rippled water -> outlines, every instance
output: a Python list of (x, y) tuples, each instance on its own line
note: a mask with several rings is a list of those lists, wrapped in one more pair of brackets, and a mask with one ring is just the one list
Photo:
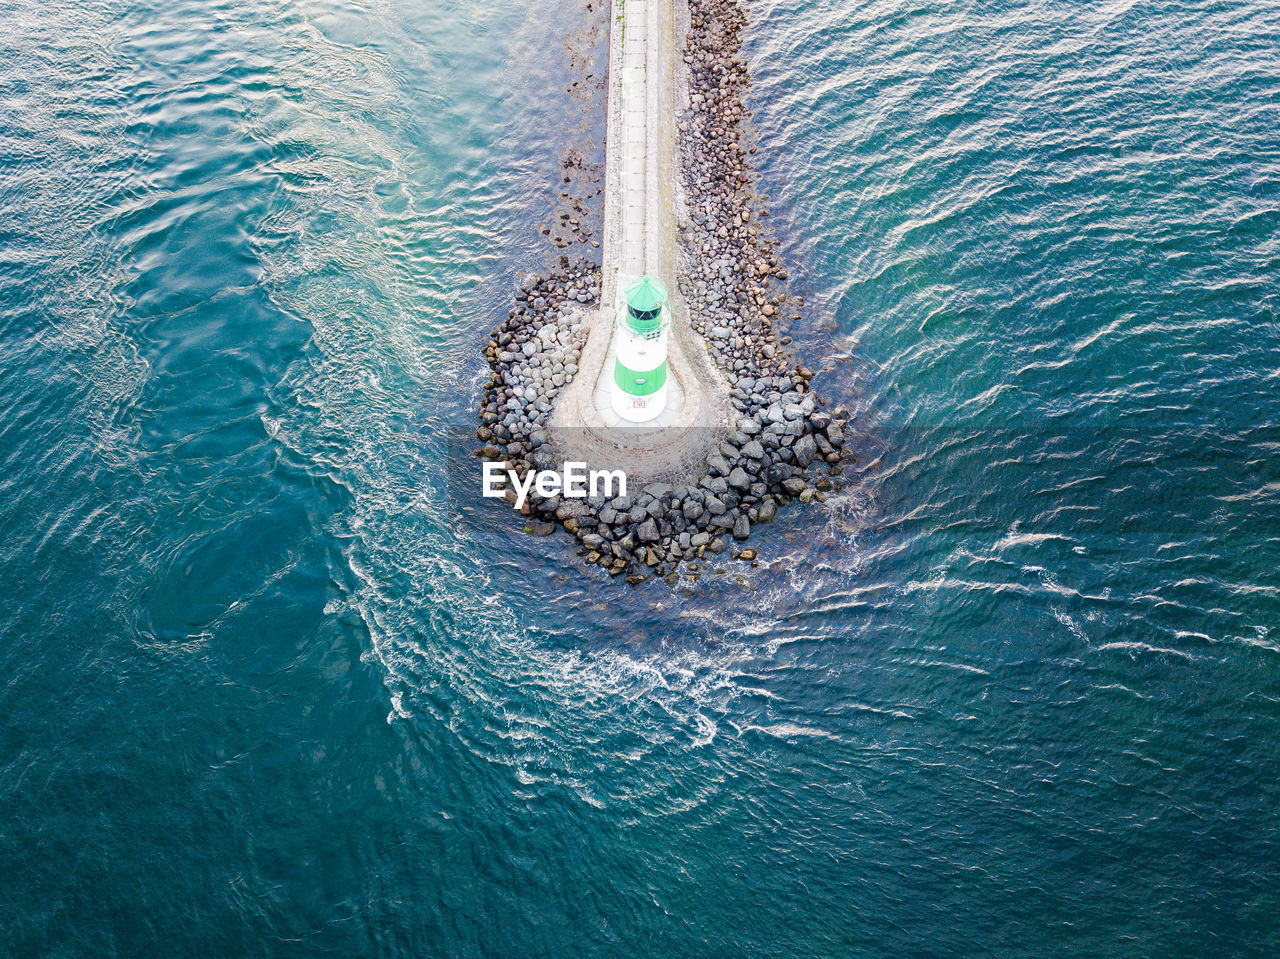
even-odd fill
[(598, 163), (602, 14), (584, 4), (487, 3), (0, 3), (0, 491), (0, 559), (8, 600), (0, 610), (0, 951), (7, 955), (786, 955), (1273, 955), (1280, 946), (1280, 577), (1277, 277), (1280, 258), (1280, 13), (1268, 3), (915, 4), (754, 0), (749, 40), (763, 187), (810, 317), (793, 331), (830, 392), (857, 410), (858, 481), (824, 509), (788, 510), (756, 543), (770, 562), (748, 591), (712, 576), (691, 599), (658, 583), (628, 591), (576, 566), (566, 541), (523, 538), (506, 510), (476, 501), (453, 435), (469, 419), (485, 369), (479, 349), (520, 276), (555, 253), (538, 230), (559, 212), (560, 161), (573, 150)]

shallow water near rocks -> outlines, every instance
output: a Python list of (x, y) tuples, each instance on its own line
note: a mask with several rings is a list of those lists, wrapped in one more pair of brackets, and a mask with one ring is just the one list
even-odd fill
[(0, 3), (6, 29), (0, 66), (1, 566), (8, 600), (0, 614), (0, 952), (13, 956), (174, 955), (1273, 955), (1279, 945), (1280, 698), (1276, 273), (1280, 258), (1280, 16), (1266, 3), (1043, 4), (751, 3), (749, 42), (762, 181), (796, 289), (813, 307), (790, 330), (825, 395), (855, 409), (856, 481), (824, 507), (787, 508), (750, 543), (762, 553), (746, 590), (712, 564), (691, 595), (654, 582), (632, 590), (580, 566), (566, 537), (526, 537), (508, 508), (459, 493), (477, 464), (457, 435), (471, 426), (485, 371), (482, 346), (521, 277), (557, 253), (538, 228), (556, 217), (565, 152), (598, 157), (599, 11), (572, 4), (367, 4)]

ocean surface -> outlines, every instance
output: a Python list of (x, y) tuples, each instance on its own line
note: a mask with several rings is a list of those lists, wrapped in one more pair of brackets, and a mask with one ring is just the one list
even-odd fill
[(1280, 949), (1280, 7), (1269, 0), (1057, 3), (751, 0), (748, 39), (760, 178), (806, 317), (791, 330), (827, 395), (853, 409), (858, 465), (826, 506), (788, 509), (752, 539), (766, 561), (744, 588), (709, 574), (691, 596), (657, 582), (633, 590), (579, 565), (567, 537), (527, 538), (508, 508), (478, 498), (479, 474), (456, 435), (471, 426), (486, 368), (480, 350), (522, 276), (561, 254), (542, 230), (563, 213), (563, 162), (584, 197), (600, 152), (605, 16), (595, 0), (0, 1), (0, 955), (7, 957), (673, 957), (1274, 957)]

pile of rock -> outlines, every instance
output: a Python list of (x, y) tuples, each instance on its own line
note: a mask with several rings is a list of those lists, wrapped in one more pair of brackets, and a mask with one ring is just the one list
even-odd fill
[(594, 308), (598, 301), (601, 279), (599, 265), (583, 261), (572, 263), (564, 256), (549, 277), (529, 277), (516, 294), (517, 303), (501, 326), (494, 331), (484, 351), (494, 373), (485, 388), (478, 437), (486, 444), (478, 453), (488, 459), (506, 461), (510, 467), (522, 473), (535, 466), (534, 452), (546, 443), (545, 427), (556, 395), (576, 375), (586, 336), (584, 308)]
[(789, 277), (773, 249), (772, 239), (758, 224), (768, 211), (759, 209), (743, 137), (744, 106), (741, 100), (751, 81), (739, 54), (744, 16), (732, 0), (690, 0), (691, 24), (684, 60), (691, 107), (679, 120), (683, 184), (690, 218), (681, 224), (681, 287), (695, 329), (707, 337), (711, 355), (730, 378), (739, 410), (758, 413), (770, 388), (806, 392), (812, 372), (794, 363), (785, 347), (791, 341), (774, 333), (773, 322), (788, 300), (785, 290), (771, 288)]
[(732, 558), (755, 560), (756, 551), (736, 545), (749, 537), (753, 526), (772, 521), (779, 506), (795, 498), (802, 502), (824, 499), (833, 482), (824, 476), (811, 483), (805, 471), (818, 461), (838, 462), (843, 441), (843, 419), (817, 409), (814, 394), (770, 392), (759, 416), (740, 416), (736, 431), (707, 454), (707, 473), (696, 481), (681, 485), (654, 483), (627, 497), (551, 500), (535, 503), (532, 510), (559, 521), (582, 542), (587, 561), (603, 566), (615, 575), (626, 573), (629, 582), (642, 582), (649, 573), (675, 581), (682, 564), (692, 579), (698, 575), (696, 563), (706, 555), (729, 551)]
[[(746, 111), (741, 100), (751, 81), (739, 56), (744, 16), (733, 0), (690, 0), (691, 25), (684, 57), (691, 104), (678, 120), (683, 186), (689, 217), (681, 225), (681, 291), (695, 330), (705, 337), (709, 353), (728, 379), (736, 417), (727, 436), (706, 455), (706, 474), (681, 485), (653, 483), (627, 496), (568, 499), (531, 497), (525, 508), (528, 532), (546, 536), (559, 524), (580, 540), (585, 559), (637, 584), (650, 576), (698, 578), (703, 557), (728, 551), (731, 557), (754, 562), (756, 550), (739, 546), (755, 525), (770, 522), (785, 502), (824, 500), (841, 470), (848, 413), (840, 407), (827, 414), (809, 385), (813, 373), (793, 360), (789, 339), (774, 332), (773, 323), (789, 300), (781, 285), (787, 278), (768, 235), (758, 224), (762, 216), (742, 139)], [(486, 350), (493, 372), (481, 413), (482, 454), (519, 471), (559, 467), (543, 429), (555, 396), (576, 372), (585, 336), (580, 306), (595, 306), (601, 284), (598, 266), (562, 260), (553, 276), (524, 283), (506, 322), (496, 331)], [(824, 465), (828, 475), (810, 479), (814, 467)]]

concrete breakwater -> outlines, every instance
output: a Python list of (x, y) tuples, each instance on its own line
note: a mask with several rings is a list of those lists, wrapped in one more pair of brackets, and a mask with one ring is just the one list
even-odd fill
[[(645, 269), (675, 269), (672, 369), (682, 392), (683, 418), (640, 432), (609, 424), (593, 413), (611, 333), (617, 277), (623, 254), (635, 258), (635, 235), (606, 202), (604, 265), (562, 259), (549, 275), (524, 282), (514, 307), (485, 347), (493, 372), (481, 407), (480, 454), (519, 471), (556, 468), (564, 459), (584, 459), (596, 467), (626, 470), (632, 481), (628, 497), (579, 500), (533, 497), (525, 506), (527, 531), (545, 536), (559, 525), (579, 539), (585, 559), (635, 583), (652, 576), (697, 578), (708, 552), (754, 562), (756, 551), (740, 545), (755, 525), (772, 521), (779, 506), (791, 501), (823, 500), (843, 468), (846, 410), (825, 411), (810, 384), (812, 373), (791, 355), (788, 338), (774, 328), (790, 302), (784, 286), (788, 273), (778, 259), (752, 179), (744, 131), (749, 116), (742, 100), (751, 82), (739, 52), (745, 16), (734, 0), (628, 0), (613, 7), (607, 190), (620, 192), (630, 150), (648, 149), (644, 164), (652, 207), (643, 224)], [(619, 121), (624, 54), (635, 64), (635, 32), (625, 54), (621, 36), (628, 23), (644, 23), (648, 146), (627, 143)]]

